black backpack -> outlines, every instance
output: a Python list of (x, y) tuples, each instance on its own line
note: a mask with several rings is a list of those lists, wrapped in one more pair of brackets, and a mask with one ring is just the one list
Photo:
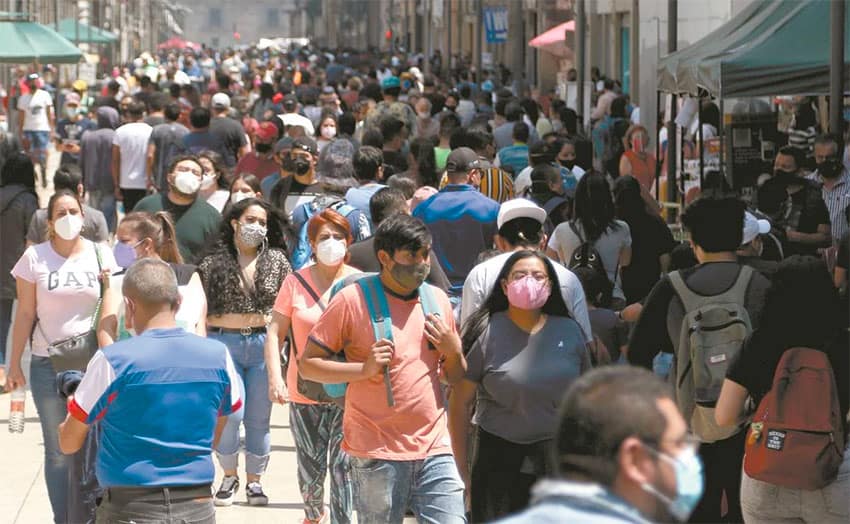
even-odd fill
[(567, 265), (568, 269), (573, 270), (580, 268), (588, 268), (600, 274), (609, 285), (603, 294), (602, 304), (607, 304), (610, 300), (614, 285), (609, 278), (600, 255), (595, 247), (595, 242), (585, 240), (576, 225), (575, 221), (570, 221), (569, 225), (574, 234), (578, 237), (581, 243), (573, 252)]

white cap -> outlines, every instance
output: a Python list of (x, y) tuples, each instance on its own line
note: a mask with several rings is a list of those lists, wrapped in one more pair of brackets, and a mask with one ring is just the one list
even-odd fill
[(219, 108), (230, 108), (231, 103), (230, 98), (226, 93), (220, 92), (213, 95), (211, 102), (212, 107)]
[(743, 231), (742, 246), (751, 243), (758, 235), (770, 233), (771, 225), (769, 221), (764, 219), (757, 219), (754, 215), (749, 212), (745, 212)]
[(500, 230), (505, 223), (518, 218), (531, 218), (543, 224), (547, 216), (546, 211), (531, 201), (523, 198), (512, 199), (501, 204), (497, 218), (497, 226)]

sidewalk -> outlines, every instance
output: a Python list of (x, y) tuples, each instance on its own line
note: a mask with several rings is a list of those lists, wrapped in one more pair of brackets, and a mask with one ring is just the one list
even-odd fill
[[(8, 433), (9, 395), (4, 393), (0, 398), (0, 449), (3, 453), (0, 469), (0, 478), (6, 479), (4, 489), (0, 491), (0, 524), (24, 524), (53, 522), (43, 475), (43, 448), (40, 427), (32, 399), (28, 397), (26, 408), (26, 425), (23, 434)], [(217, 521), (222, 524), (301, 523), (304, 516), (296, 476), (297, 472), (294, 446), (289, 427), (287, 406), (275, 405), (272, 412), (271, 427), (272, 454), (267, 474), (262, 484), (271, 501), (267, 507), (250, 507), (244, 504), (244, 480), (235, 504), (228, 508), (217, 508)], [(221, 477), (221, 472), (217, 465), (217, 483)], [(244, 455), (240, 459), (240, 464), (244, 464)]]

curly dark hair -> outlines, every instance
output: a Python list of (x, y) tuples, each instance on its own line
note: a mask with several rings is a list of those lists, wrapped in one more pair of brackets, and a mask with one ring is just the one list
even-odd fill
[(278, 209), (273, 207), (266, 201), (254, 198), (248, 198), (230, 206), (225, 211), (217, 240), (205, 255), (227, 251), (231, 256), (236, 257), (237, 253), (234, 241), (235, 233), (231, 221), (240, 219), (248, 207), (255, 206), (263, 208), (267, 214), (267, 225), (266, 248), (280, 248), (288, 254), (294, 234), (288, 219)]

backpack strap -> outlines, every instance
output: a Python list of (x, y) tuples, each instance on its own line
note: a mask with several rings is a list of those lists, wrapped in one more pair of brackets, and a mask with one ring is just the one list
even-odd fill
[(424, 282), (419, 289), (419, 297), (423, 312), (426, 317), (430, 314), (440, 315), (440, 311), (438, 306), (432, 289), (430, 285)]
[[(679, 271), (673, 271), (668, 274), (668, 276), (675, 292), (683, 304), (685, 311), (685, 315), (689, 314), (697, 309), (703, 304), (705, 297), (696, 294), (687, 286)], [(713, 299), (715, 297), (709, 297)]]
[[(389, 312), (389, 308), (383, 288), (381, 284), (379, 275), (369, 277), (365, 277), (357, 281), (363, 293), (369, 313), (376, 341), (385, 338), (392, 341), (392, 320)], [(387, 402), (390, 407), (394, 407), (394, 399), (389, 371), (389, 366), (385, 366), (383, 371), (387, 397)]]
[(753, 269), (748, 266), (742, 266), (734, 285), (726, 291), (717, 295), (705, 296), (697, 294), (690, 289), (686, 284), (679, 271), (670, 272), (668, 275), (673, 286), (674, 290), (682, 302), (687, 315), (707, 303), (735, 303), (743, 305), (745, 300), (748, 287), (753, 274)]
[(569, 223), (570, 228), (573, 232), (578, 238), (580, 242), (580, 244), (582, 244), (586, 243), (584, 239), (582, 234), (578, 231), (576, 224), (574, 220), (570, 220)]

